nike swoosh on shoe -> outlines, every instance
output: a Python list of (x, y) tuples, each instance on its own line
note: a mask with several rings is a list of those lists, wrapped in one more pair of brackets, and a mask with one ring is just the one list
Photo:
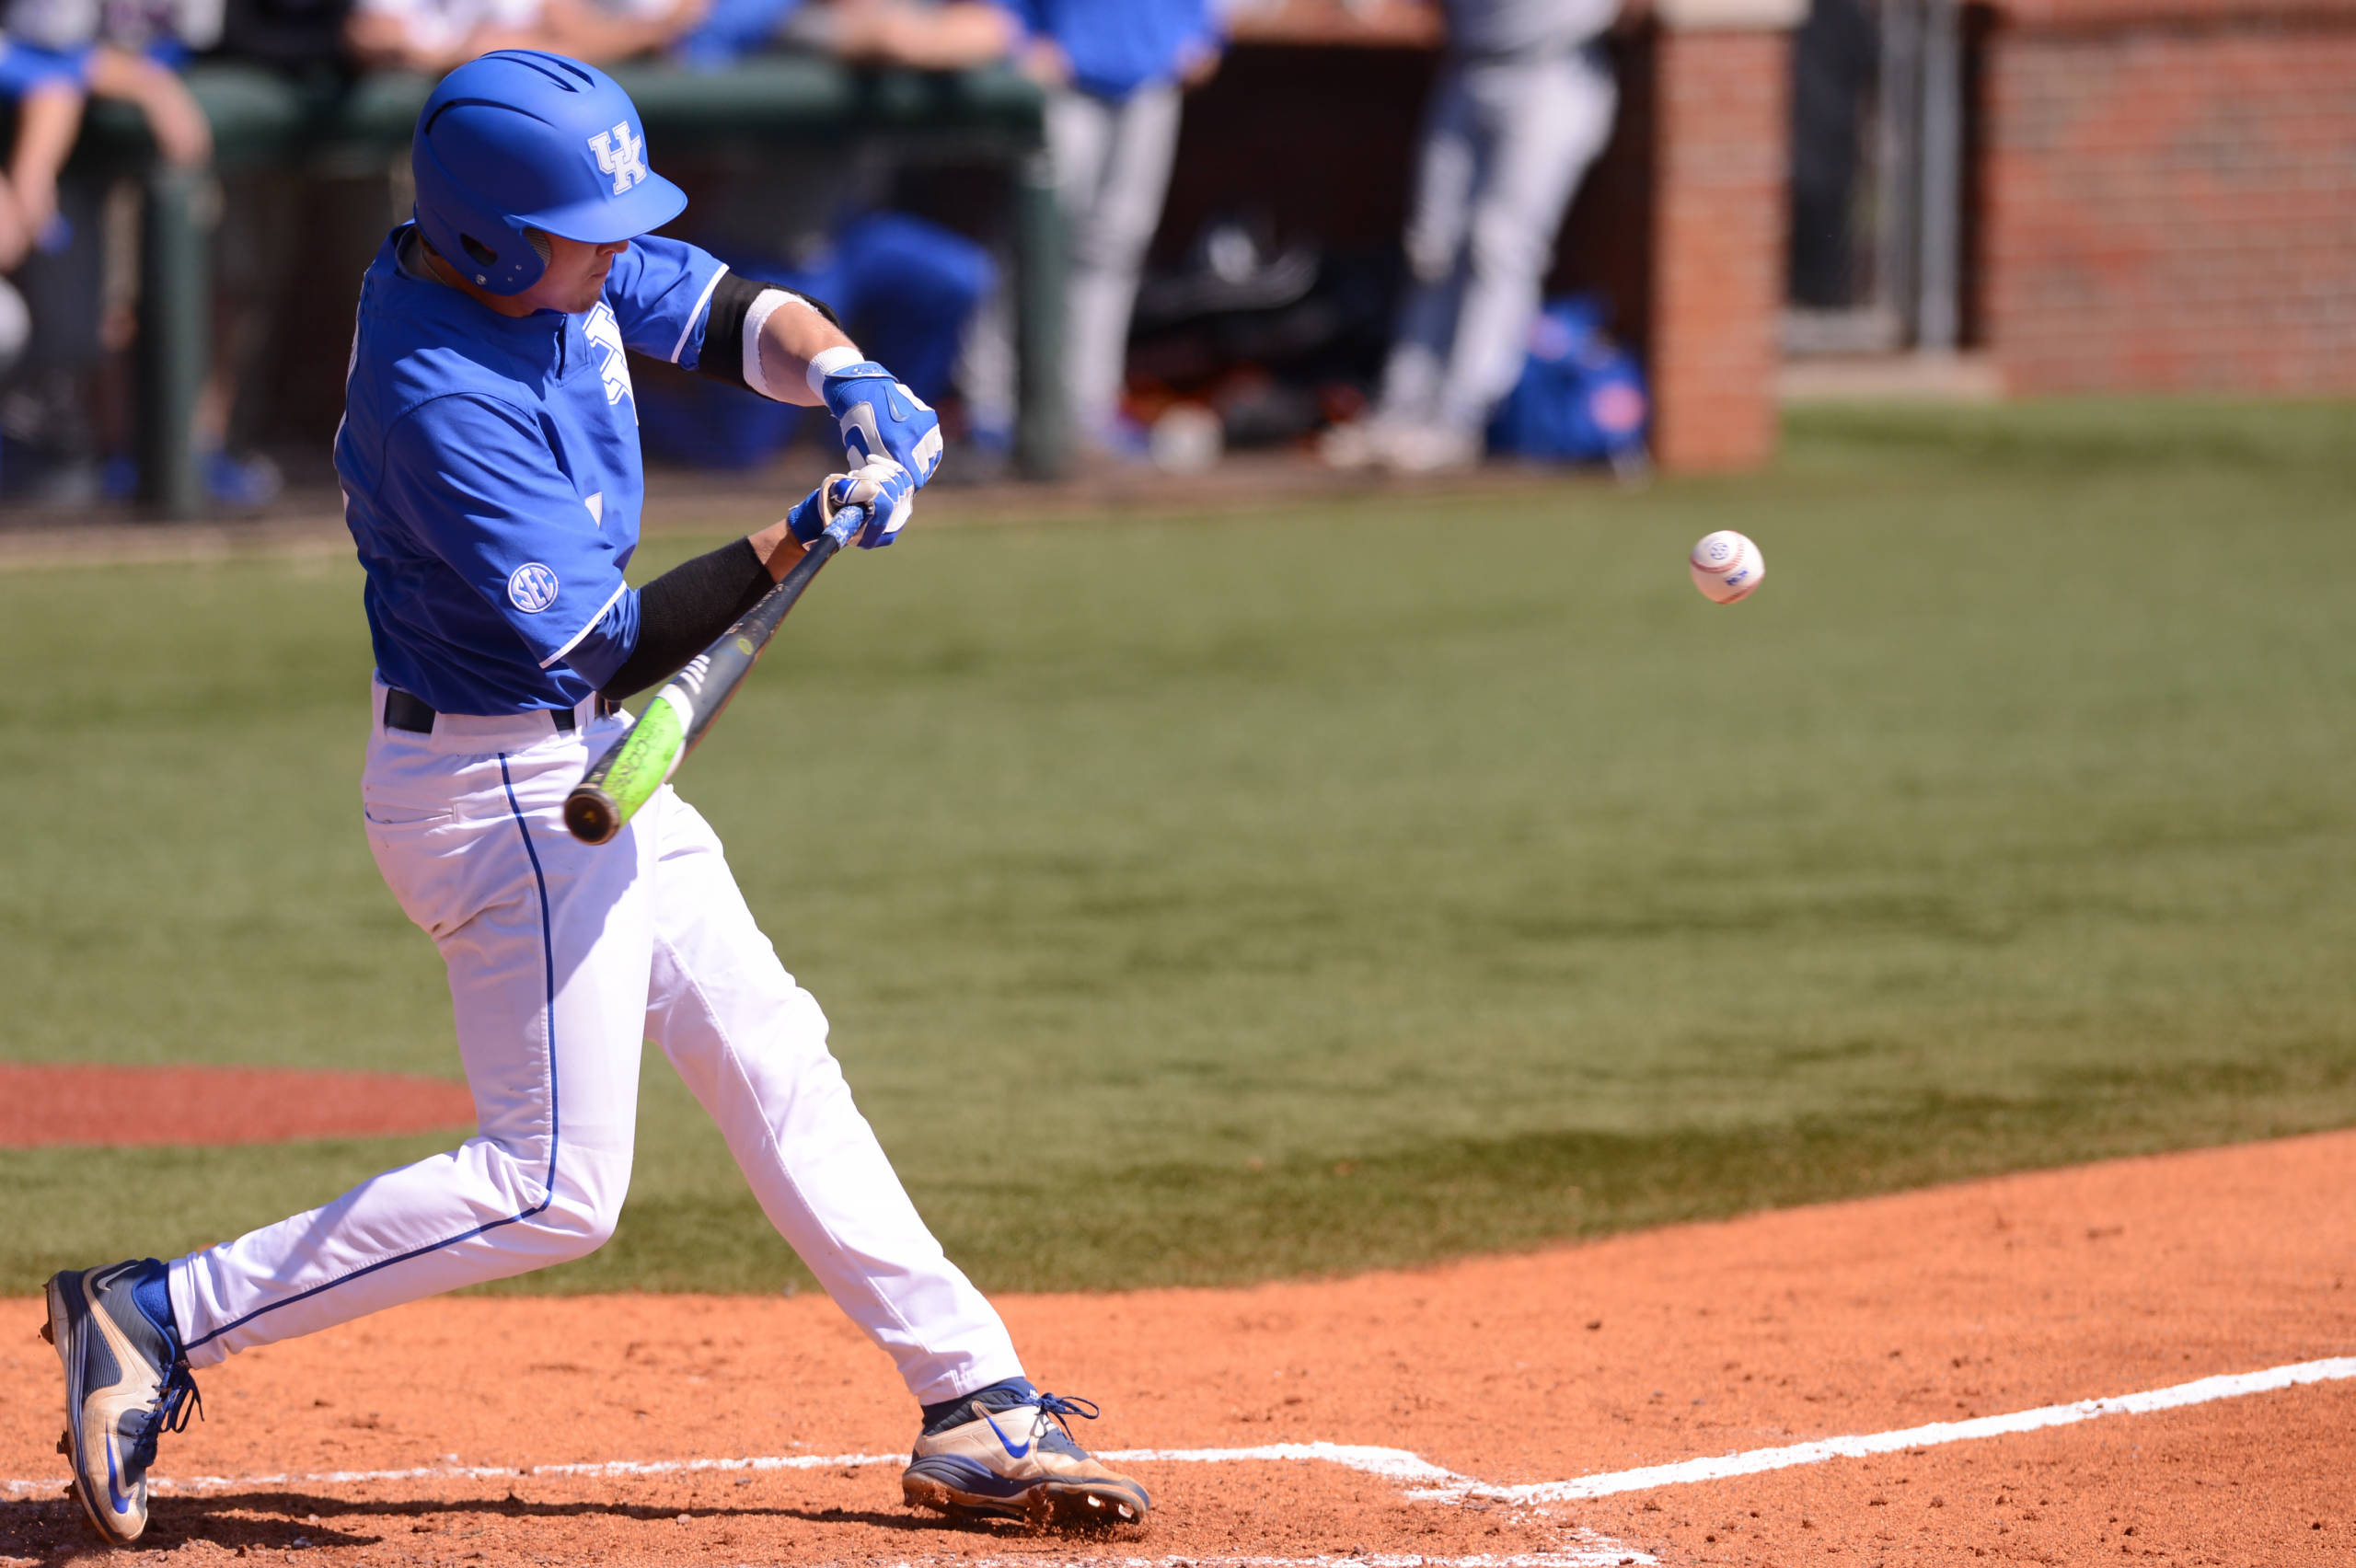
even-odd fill
[(116, 1458), (116, 1447), (113, 1436), (110, 1432), (105, 1443), (108, 1464), (108, 1488), (110, 1505), (118, 1515), (128, 1515), (132, 1507), (132, 1500), (121, 1491)]
[(1028, 1440), (1019, 1447), (1009, 1441), (1001, 1429), (998, 1428), (989, 1412), (983, 1411), (984, 1419), (1011, 1458), (1021, 1458), (1030, 1454), (1034, 1446), (1034, 1440)]

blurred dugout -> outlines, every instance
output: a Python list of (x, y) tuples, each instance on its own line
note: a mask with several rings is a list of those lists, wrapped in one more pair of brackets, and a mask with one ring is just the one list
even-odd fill
[[(1665, 468), (1742, 468), (1773, 454), (1778, 386), (1837, 386), (1854, 364), (1888, 387), (1894, 366), (1928, 386), (2337, 392), (2356, 385), (2356, 190), (2322, 177), (2356, 156), (2356, 38), (2338, 0), (1653, 0), (1649, 15), (1599, 38), (1606, 17), (1546, 0), (1460, 0), (1445, 29), (1415, 0), (1236, 0), (1218, 40), (1176, 1), (1104, 6), (1094, 38), (1085, 5), (914, 6), (813, 0), (799, 11), (827, 28), (756, 27), (727, 66), (834, 107), (791, 111), (745, 98), (738, 151), (764, 137), (783, 162), (823, 142), (887, 144), (884, 170), (818, 225), (853, 272), (860, 220), (895, 213), (951, 234), (918, 290), (933, 301), (1011, 287), (1039, 375), (1013, 377), (989, 313), (965, 334), (972, 431), (1001, 442), (1010, 380), (1023, 384), (1029, 473), (1053, 472), (1067, 388), (1078, 428), (1108, 453), (1135, 455), (1134, 416), (1192, 401), (1239, 442), (1290, 442), (1352, 414), (1351, 389), (1371, 389), (1376, 413), (1347, 438), (1400, 468), (1461, 459), (1540, 298), (1583, 294), (1586, 306), (1537, 322), (1605, 321), (1650, 377), (1653, 453)], [(281, 301), (287, 353), (262, 356), (260, 430), (308, 453), (331, 421), (350, 288), (332, 255), (290, 275), (283, 230), (232, 182), (221, 259), (225, 323), (240, 298)], [(1058, 66), (1048, 158), (1019, 156), (981, 88), (862, 99), (855, 78), (796, 73), (765, 52), (796, 45), (857, 63), (918, 57), (985, 11), (1012, 34), (984, 50)], [(0, 224), (0, 267), (29, 208), (68, 206), (68, 243), (96, 245), (107, 204), (40, 171), (84, 97), (103, 97), (74, 51), (10, 41), (0, 72), (18, 112)], [(332, 0), (230, 0), (227, 46), (294, 80), (342, 82)], [(0, 421), (21, 432), (61, 406), (29, 389), (61, 365), (84, 377), (118, 291), (91, 309), (39, 310)], [(398, 143), (397, 88), (369, 77), (340, 100), (337, 155)], [(180, 421), (200, 449), (222, 441), (222, 405), (258, 335), (249, 310)], [(656, 30), (682, 58), (731, 0), (651, 1), (606, 23)], [(1049, 190), (1069, 229), (1069, 286), (1050, 286), (1038, 217)], [(137, 273), (64, 251), (42, 287), (68, 293)], [(540, 0), (534, 26), (576, 25), (596, 0)], [(1552, 75), (1536, 113), (1512, 113), (1515, 74)], [(1054, 375), (1038, 311), (1061, 308), (1071, 327)], [(299, 133), (248, 162), (320, 165)], [(1225, 43), (1218, 76), (1180, 104), (1181, 80)], [(365, 0), (373, 7), (491, 6), (519, 0)], [(19, 27), (49, 36), (60, 15), (27, 1)], [(857, 121), (894, 101), (938, 122)], [(512, 15), (444, 28), (479, 43)], [(812, 258), (770, 236), (768, 259), (803, 268)], [(1146, 233), (1141, 308), (1129, 305)], [(656, 69), (650, 92), (685, 79)]]

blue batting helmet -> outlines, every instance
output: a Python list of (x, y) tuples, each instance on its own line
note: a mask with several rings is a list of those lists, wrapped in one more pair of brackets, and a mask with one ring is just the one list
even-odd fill
[(493, 294), (513, 295), (531, 286), (545, 271), (546, 255), (526, 232), (533, 230), (592, 244), (627, 240), (663, 225), (685, 208), (686, 197), (674, 183), (649, 169), (641, 119), (627, 93), (603, 72), (571, 58), (538, 51), (502, 49), (460, 66), (441, 80), (421, 112), (412, 141), (415, 216), (427, 240), (445, 261)]

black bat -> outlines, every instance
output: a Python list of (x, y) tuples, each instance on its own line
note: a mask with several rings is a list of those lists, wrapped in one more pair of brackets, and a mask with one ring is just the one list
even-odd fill
[(670, 777), (720, 716), (803, 590), (867, 520), (866, 508), (848, 504), (838, 510), (822, 536), (807, 547), (801, 560), (722, 636), (664, 685), (625, 734), (605, 752), (570, 793), (564, 806), (564, 823), (575, 838), (591, 845), (606, 844)]

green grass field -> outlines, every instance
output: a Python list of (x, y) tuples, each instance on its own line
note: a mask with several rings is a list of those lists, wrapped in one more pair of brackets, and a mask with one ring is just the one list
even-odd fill
[[(2342, 566), (2356, 523), (2356, 407), (2074, 404), (1983, 410), (1807, 412), (1773, 476), (1622, 491), (1593, 482), (1462, 506), (1380, 500), (1208, 519), (935, 529), (830, 571), (680, 785), (718, 824), (755, 909), (834, 1020), (837, 1051), (888, 1149), (950, 1248), (987, 1286), (1103, 1287), (1344, 1270), (2010, 1169), (2356, 1124), (2356, 677)], [(368, 650), (349, 561), (259, 561), (0, 574), (0, 730), (17, 766), (0, 902), (1, 1056), (29, 1060), (243, 1062), (456, 1073), (438, 962), (376, 880), (356, 819)], [(307, 1205), (432, 1139), (251, 1149), (0, 1153), (0, 1291), (26, 1292), (52, 1267), (185, 1249)], [(649, 1054), (637, 1184), (618, 1238), (596, 1257), (506, 1287), (772, 1289), (803, 1280), (659, 1055)], [(1757, 536), (1772, 572), (1755, 601), (1715, 609), (1685, 582), (1683, 550), (1720, 525)], [(652, 540), (641, 577), (710, 538)]]

